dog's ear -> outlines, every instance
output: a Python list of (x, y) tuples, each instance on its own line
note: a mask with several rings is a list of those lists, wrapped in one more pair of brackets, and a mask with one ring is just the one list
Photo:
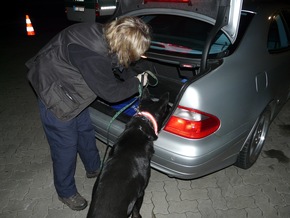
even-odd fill
[(157, 138), (157, 134), (156, 136), (155, 133), (152, 135), (150, 135), (150, 139), (154, 141), (157, 140), (158, 136)]
[(153, 141), (157, 140), (158, 136), (156, 135), (154, 130), (151, 128), (150, 128), (147, 133), (146, 136), (147, 134), (148, 139)]

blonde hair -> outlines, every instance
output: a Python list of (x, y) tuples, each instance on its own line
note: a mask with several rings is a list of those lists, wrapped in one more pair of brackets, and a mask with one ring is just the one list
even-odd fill
[(124, 67), (128, 67), (131, 63), (136, 61), (140, 59), (141, 55), (143, 55), (150, 45), (151, 37), (150, 32), (150, 28), (140, 19), (136, 17), (123, 17), (113, 21), (109, 23), (104, 26), (104, 33), (111, 53), (116, 53), (120, 64), (124, 66)]

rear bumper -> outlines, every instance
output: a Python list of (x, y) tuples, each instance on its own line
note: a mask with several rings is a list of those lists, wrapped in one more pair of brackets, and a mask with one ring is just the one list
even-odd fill
[[(154, 148), (155, 152), (151, 162), (151, 167), (171, 177), (182, 179), (193, 179), (204, 176), (229, 166), (235, 163), (240, 150), (246, 138), (248, 133), (240, 129), (233, 132), (232, 135), (239, 133), (237, 136), (227, 136), (233, 139), (232, 140), (222, 139), (224, 140), (214, 138), (205, 142), (205, 140), (199, 141), (189, 141), (183, 140), (174, 136), (168, 138), (168, 133), (161, 132), (157, 141), (154, 142)], [(109, 142), (111, 144), (116, 141), (118, 137), (123, 131), (125, 127), (124, 123), (115, 119), (110, 126), (109, 131), (109, 141), (107, 138), (108, 125), (112, 118), (92, 108), (90, 108), (91, 117), (95, 130), (97, 138), (105, 143)], [(200, 149), (208, 147), (205, 149)]]
[[(163, 173), (169, 175), (167, 176), (182, 179), (195, 179), (209, 174), (217, 171), (234, 164), (236, 162), (238, 154), (238, 149), (235, 149), (242, 143), (240, 143), (227, 146), (229, 148), (223, 152), (217, 151), (213, 153), (217, 154), (210, 153), (199, 157), (186, 157), (176, 154), (170, 154), (170, 152), (166, 151), (166, 154), (160, 155), (160, 151), (155, 145), (155, 153), (152, 159), (151, 163), (151, 167)], [(169, 159), (163, 157), (168, 157), (172, 157)], [(183, 163), (186, 161), (186, 164)]]

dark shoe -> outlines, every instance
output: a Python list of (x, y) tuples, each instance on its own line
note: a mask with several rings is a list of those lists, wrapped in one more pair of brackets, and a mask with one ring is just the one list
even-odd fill
[(88, 204), (86, 200), (78, 193), (76, 193), (76, 194), (68, 198), (64, 198), (58, 197), (60, 201), (67, 205), (67, 206), (73, 210), (78, 210), (76, 211), (82, 210), (86, 208)]
[(93, 172), (86, 172), (87, 179), (88, 178), (95, 178), (99, 175), (100, 171), (100, 169), (97, 170)]

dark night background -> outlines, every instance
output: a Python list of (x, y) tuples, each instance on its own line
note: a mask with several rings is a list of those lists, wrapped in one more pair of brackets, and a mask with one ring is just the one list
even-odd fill
[(9, 37), (20, 37), (26, 35), (26, 28), (25, 15), (28, 14), (30, 18), (36, 34), (54, 32), (59, 30), (70, 23), (66, 19), (64, 0), (15, 0), (17, 1), (12, 1), (2, 6), (1, 21), (0, 25), (1, 31), (1, 38), (6, 36)]

